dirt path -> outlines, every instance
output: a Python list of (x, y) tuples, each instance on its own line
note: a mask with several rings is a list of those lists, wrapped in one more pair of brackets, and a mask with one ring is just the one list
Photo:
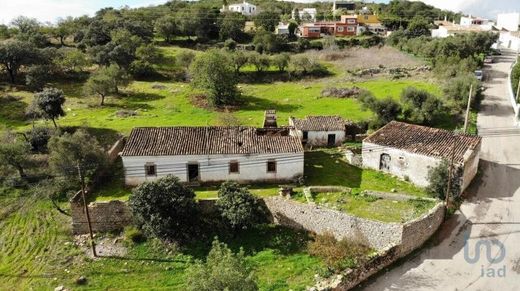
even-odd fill
[[(482, 172), (481, 179), (470, 188), (468, 199), (454, 216), (444, 224), (436, 239), (438, 244), (427, 247), (415, 255), (408, 258), (401, 264), (360, 286), (363, 290), (520, 290), (520, 131), (513, 123), (514, 114), (507, 94), (507, 75), (515, 56), (508, 52), (485, 70), (489, 77), (485, 84), (487, 88), (478, 121), (479, 132), (483, 137), (483, 142), (481, 158)], [(489, 245), (489, 259), (486, 251)]]

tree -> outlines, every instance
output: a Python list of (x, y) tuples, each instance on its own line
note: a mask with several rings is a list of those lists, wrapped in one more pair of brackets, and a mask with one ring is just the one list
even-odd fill
[(421, 90), (414, 87), (406, 87), (401, 94), (401, 102), (403, 105), (403, 114), (404, 118), (414, 123), (430, 125), (443, 113), (444, 107), (441, 100), (436, 97), (425, 90)]
[(179, 52), (175, 58), (175, 60), (176, 64), (186, 69), (187, 70), (188, 69), (195, 58), (195, 54), (192, 52), (187, 50), (183, 50)]
[(236, 41), (240, 40), (243, 33), (244, 26), (246, 21), (245, 17), (242, 14), (234, 12), (225, 12), (221, 17), (219, 28), (219, 34), (220, 40), (225, 40), (229, 38)]
[(237, 80), (232, 62), (226, 54), (218, 50), (214, 49), (198, 55), (195, 59), (191, 66), (191, 74), (193, 77), (193, 85), (196, 87), (207, 90), (209, 94), (209, 102), (217, 106), (233, 104), (240, 95), (237, 89)]
[(19, 175), (22, 179), (26, 178), (25, 168), (29, 160), (30, 152), (30, 145), (25, 141), (18, 136), (9, 131), (5, 131), (0, 134), (0, 165), (6, 165), (12, 167), (17, 170)]
[(243, 250), (235, 254), (228, 248), (226, 244), (220, 242), (215, 238), (212, 244), (212, 247), (207, 257), (205, 262), (198, 261), (189, 269), (187, 282), (188, 290), (198, 291), (227, 290), (234, 290), (253, 291), (258, 289), (254, 279), (254, 275), (246, 263)]
[[(436, 197), (443, 200), (446, 198), (447, 189), (449, 177), (449, 161), (443, 160), (438, 166), (430, 169), (428, 173), (428, 177), (429, 185), (426, 190), (432, 197)], [(462, 169), (456, 165), (453, 170), (451, 183), (450, 188), (450, 197), (457, 197), (460, 195), (461, 183), (461, 173)]]
[(274, 32), (276, 27), (280, 21), (280, 13), (279, 13), (272, 11), (263, 11), (259, 13), (258, 14), (254, 19), (255, 26), (259, 28), (263, 28), (266, 31), (270, 32)]
[(384, 125), (389, 122), (394, 120), (398, 117), (401, 112), (401, 106), (395, 101), (390, 96), (383, 99), (378, 99), (368, 92), (363, 95), (358, 97), (362, 103), (363, 108), (370, 109), (375, 114), (377, 118), (377, 123), (373, 126), (379, 127)]
[(55, 135), (48, 141), (49, 157), (49, 165), (55, 175), (63, 178), (72, 183), (79, 183), (78, 170), (80, 169), (87, 182), (92, 181), (96, 173), (105, 167), (107, 160), (107, 155), (95, 137), (88, 134), (88, 132), (82, 129), (78, 129), (73, 134), (65, 133), (61, 136)]
[(31, 43), (25, 42), (17, 40), (7, 40), (0, 44), (0, 63), (3, 67), (8, 73), (11, 81), (14, 85), (19, 70), (22, 66), (26, 66), (32, 64), (36, 61), (38, 52)]
[(158, 34), (164, 38), (167, 43), (171, 43), (175, 35), (179, 34), (179, 30), (175, 22), (175, 18), (174, 17), (169, 15), (166, 15), (156, 20), (155, 25), (155, 29)]
[(241, 186), (235, 182), (226, 182), (221, 185), (218, 193), (219, 199), (216, 203), (221, 215), (230, 227), (234, 230), (245, 229), (253, 226), (260, 221), (262, 210), (257, 198), (250, 193), (247, 188)]
[(162, 58), (161, 52), (159, 50), (155, 45), (151, 44), (144, 44), (137, 48), (136, 52), (136, 56), (138, 60), (149, 63), (150, 64), (154, 64), (160, 62)]
[(255, 50), (260, 53), (265, 52), (271, 53), (275, 53), (281, 51), (284, 45), (284, 42), (282, 38), (268, 31), (261, 30), (256, 32), (255, 36), (253, 39), (253, 43), (255, 46)]
[(301, 23), (301, 20), (298, 8), (296, 8), (293, 10), (294, 20), (297, 24), (299, 24)]
[(52, 75), (53, 67), (49, 65), (35, 65), (28, 67), (25, 77), (25, 83), (27, 86), (29, 88), (36, 91), (41, 90), (45, 87), (46, 83), (51, 79)]
[(149, 235), (164, 239), (186, 239), (193, 229), (194, 220), (197, 215), (197, 207), (193, 190), (183, 185), (176, 176), (167, 176), (151, 182), (146, 182), (135, 188), (130, 196), (129, 201), (135, 220), (138, 224)]
[(55, 88), (45, 88), (44, 90), (35, 94), (35, 101), (38, 107), (47, 119), (51, 119), (56, 129), (57, 128), (56, 119), (62, 116), (65, 116), (65, 112), (63, 111), (62, 106), (65, 101), (65, 97), (63, 91)]
[(28, 42), (38, 47), (45, 47), (48, 43), (47, 37), (41, 32), (41, 27), (39, 22), (35, 18), (31, 18), (23, 16), (19, 16), (11, 21), (11, 25), (17, 29), (16, 39), (21, 41)]
[(290, 64), (294, 71), (300, 71), (304, 74), (307, 74), (312, 68), (312, 62), (307, 56), (301, 55), (297, 55), (292, 58), (291, 59)]
[(235, 73), (238, 74), (239, 74), (241, 68), (247, 64), (249, 60), (249, 55), (244, 52), (240, 50), (230, 54), (230, 57), (233, 65), (235, 69)]
[(466, 75), (462, 75), (451, 79), (450, 82), (446, 83), (443, 89), (444, 96), (451, 106), (450, 107), (454, 108), (458, 113), (466, 111), (469, 93), (471, 86), (473, 86), (472, 97), (472, 108), (476, 109), (479, 105), (482, 98), (482, 90), (480, 82), (475, 78), (473, 73), (467, 73)]
[(60, 57), (57, 61), (57, 63), (61, 68), (64, 72), (81, 72), (87, 67), (91, 64), (89, 59), (88, 59), (87, 55), (80, 50), (75, 48), (61, 48), (59, 51)]
[(270, 64), (270, 60), (268, 56), (267, 56), (256, 52), (249, 54), (249, 58), (248, 62), (253, 65), (254, 65), (258, 73), (260, 73), (269, 68)]
[(96, 94), (100, 96), (101, 100), (100, 105), (103, 107), (106, 96), (113, 94), (117, 94), (119, 91), (119, 86), (127, 86), (130, 80), (126, 72), (114, 65), (105, 68), (103, 67), (99, 69), (91, 75), (87, 81), (84, 86), (84, 90), (86, 94)]
[(291, 59), (289, 54), (285, 53), (281, 53), (283, 54), (278, 54), (272, 57), (272, 63), (277, 67), (280, 72), (284, 72), (287, 68)]
[(428, 36), (431, 34), (430, 31), (430, 24), (423, 17), (417, 16), (412, 19), (408, 25), (406, 32), (409, 37), (413, 37)]
[(69, 16), (70, 17), (68, 17), (64, 19), (59, 19), (57, 23), (57, 26), (53, 28), (51, 32), (53, 36), (57, 38), (62, 46), (66, 46), (64, 40), (75, 32), (75, 23), (74, 18), (73, 18)]

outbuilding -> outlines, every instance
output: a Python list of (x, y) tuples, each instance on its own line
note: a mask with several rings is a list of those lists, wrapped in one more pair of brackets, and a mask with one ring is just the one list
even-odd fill
[(345, 135), (346, 121), (342, 118), (338, 116), (308, 116), (303, 119), (299, 119), (294, 117), (289, 117), (289, 125), (291, 128), (291, 135), (299, 138), (304, 145), (309, 146), (340, 146), (345, 140)]
[(392, 121), (363, 140), (362, 151), (363, 166), (389, 173), (404, 179), (408, 179), (418, 186), (425, 187), (429, 185), (428, 172), (433, 168), (437, 167), (442, 160), (453, 161), (461, 178), (461, 191), (465, 190), (477, 173), (481, 143), (481, 137), (455, 133), (442, 129), (433, 128), (400, 122)]
[(197, 183), (202, 182), (217, 182), (231, 180), (242, 182), (268, 182), (291, 181), (303, 175), (304, 167), (304, 150), (299, 139), (290, 135), (288, 130), (269, 131), (257, 128), (233, 126), (235, 127), (157, 127), (137, 128), (133, 129), (121, 154), (125, 172), (125, 183), (132, 186), (168, 175), (175, 175), (183, 182)]

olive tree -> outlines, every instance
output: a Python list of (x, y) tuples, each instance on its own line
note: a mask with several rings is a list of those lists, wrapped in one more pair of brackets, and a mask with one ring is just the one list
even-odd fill
[(30, 145), (24, 140), (10, 131), (5, 131), (0, 134), (0, 163), (3, 165), (14, 168), (18, 173), (21, 179), (26, 177), (25, 169), (30, 157)]
[(243, 249), (236, 254), (231, 251), (225, 243), (221, 243), (216, 239), (212, 242), (212, 247), (207, 257), (205, 262), (197, 261), (187, 272), (188, 276), (187, 280), (188, 290), (199, 291), (228, 290), (239, 290), (250, 291), (259, 290), (255, 282), (255, 278), (253, 273), (246, 263)]
[(62, 116), (65, 116), (65, 113), (62, 107), (65, 101), (65, 97), (63, 91), (55, 88), (45, 88), (44, 90), (35, 94), (35, 102), (39, 109), (43, 114), (46, 119), (50, 119), (53, 123), (55, 128), (57, 128), (56, 119)]
[(191, 66), (191, 74), (193, 77), (193, 85), (198, 88), (206, 90), (209, 94), (209, 102), (216, 106), (229, 105), (235, 103), (240, 94), (237, 89), (237, 80), (233, 64), (227, 54), (219, 50), (214, 49), (198, 55), (195, 59)]

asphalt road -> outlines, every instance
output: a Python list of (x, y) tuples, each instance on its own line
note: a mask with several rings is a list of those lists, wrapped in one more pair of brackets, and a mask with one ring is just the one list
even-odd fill
[(365, 290), (520, 290), (520, 130), (514, 126), (514, 113), (508, 97), (507, 76), (515, 57), (514, 53), (506, 53), (485, 69), (487, 76), (485, 83), (487, 88), (478, 121), (479, 134), (483, 137), (481, 156), (481, 176), (468, 190), (468, 197), (458, 212), (445, 223), (427, 246), (390, 269), (365, 283), (357, 289)]

